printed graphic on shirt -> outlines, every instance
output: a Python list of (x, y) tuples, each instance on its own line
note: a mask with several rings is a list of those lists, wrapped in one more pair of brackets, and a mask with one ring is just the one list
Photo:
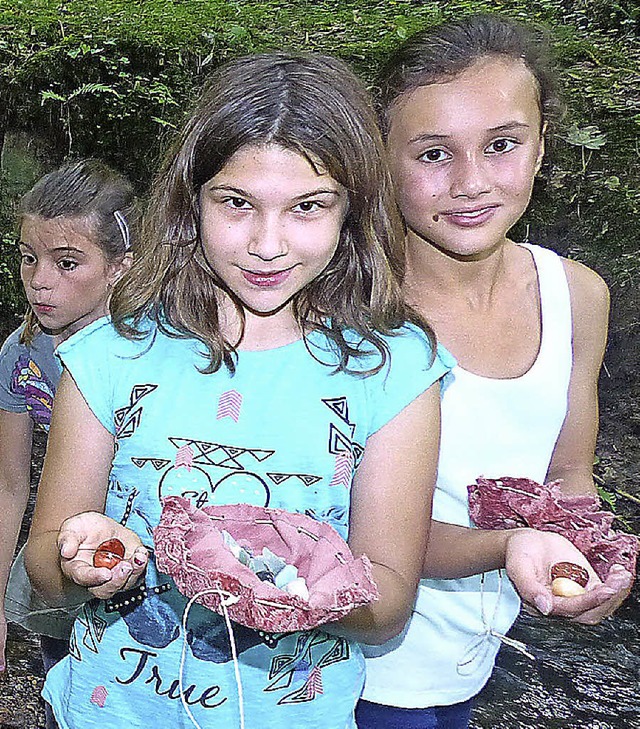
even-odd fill
[[(310, 447), (324, 454), (328, 462), (325, 473), (287, 472), (270, 466), (277, 450), (173, 435), (167, 438), (173, 457), (165, 449), (151, 456), (136, 451), (136, 434), (145, 417), (153, 417), (152, 398), (144, 400), (158, 389), (158, 385), (146, 384), (133, 386), (126, 406), (115, 411), (116, 439), (121, 448), (123, 439), (129, 439), (130, 463), (145, 474), (144, 486), (119, 483), (115, 478), (109, 483), (108, 514), (125, 525), (134, 526), (147, 545), (152, 545), (154, 505), (149, 505), (150, 488), (158, 500), (172, 494), (188, 498), (197, 506), (240, 503), (269, 507), (273, 489), (285, 489), (301, 512), (345, 530), (348, 522), (348, 493), (354, 470), (364, 448), (354, 441), (355, 425), (350, 422), (347, 397), (323, 400), (326, 410), (325, 438)], [(114, 622), (124, 627), (110, 664), (117, 683), (123, 686), (150, 686), (157, 694), (179, 699), (176, 681), (183, 649), (188, 660), (223, 665), (233, 661), (230, 637), (225, 618), (194, 603), (185, 619), (186, 601), (167, 577), (149, 568), (145, 583), (101, 603), (94, 601), (85, 606), (75, 628), (71, 654), (81, 662), (83, 653), (96, 654)], [(233, 623), (234, 647), (241, 661), (265, 663), (264, 649), (269, 652), (261, 690), (273, 696), (278, 705), (307, 703), (324, 694), (325, 670), (350, 659), (349, 642), (317, 631), (293, 634), (266, 633)], [(228, 390), (213, 404), (212, 433), (217, 420), (229, 419), (240, 422), (244, 395), (236, 390)], [(312, 502), (315, 488), (344, 487), (347, 496), (319, 501), (323, 508), (304, 508)], [(110, 685), (104, 676), (85, 699), (97, 707), (106, 705)], [(228, 699), (222, 693), (204, 706), (212, 709)], [(190, 686), (193, 697), (207, 691), (207, 686)], [(107, 640), (107, 652), (112, 653), (115, 647)], [(332, 472), (329, 459), (336, 459)]]
[(140, 423), (142, 415), (142, 406), (138, 407), (141, 400), (150, 393), (157, 389), (158, 385), (152, 384), (145, 384), (136, 386), (132, 389), (128, 406), (119, 409), (114, 412), (114, 423), (116, 431), (116, 446), (119, 439), (132, 437)]
[(23, 398), (27, 409), (33, 421), (48, 430), (50, 424), (54, 393), (54, 389), (45, 374), (27, 354), (23, 354), (18, 359), (12, 372), (10, 388), (13, 393)]

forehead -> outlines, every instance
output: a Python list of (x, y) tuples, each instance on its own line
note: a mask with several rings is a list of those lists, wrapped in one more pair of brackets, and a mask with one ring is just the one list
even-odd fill
[(21, 223), (20, 236), (21, 242), (33, 248), (39, 248), (47, 250), (52, 250), (60, 248), (73, 248), (88, 252), (99, 248), (94, 241), (93, 228), (90, 221), (86, 218), (57, 217), (49, 219), (34, 215), (25, 215)]
[(419, 87), (399, 97), (389, 113), (390, 134), (411, 134), (415, 133), (455, 134), (459, 132), (491, 129), (512, 122), (519, 122), (539, 127), (541, 119), (537, 81), (522, 60), (497, 57), (488, 57), (479, 60), (450, 80)]
[(228, 181), (242, 182), (247, 185), (267, 188), (275, 183), (280, 187), (292, 188), (316, 186), (321, 182), (323, 186), (328, 185), (336, 188), (341, 187), (328, 173), (320, 160), (312, 157), (308, 158), (302, 154), (276, 144), (247, 145), (238, 150), (226, 163), (222, 169), (207, 184), (223, 184)]

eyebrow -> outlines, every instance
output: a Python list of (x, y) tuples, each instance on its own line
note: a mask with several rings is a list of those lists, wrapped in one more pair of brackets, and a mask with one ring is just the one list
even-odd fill
[[(513, 121), (493, 127), (489, 128), (485, 131), (492, 133), (511, 131), (515, 131), (519, 129), (530, 129), (532, 125), (521, 122)], [(451, 138), (451, 135), (439, 134), (424, 133), (415, 136), (409, 140), (410, 144), (421, 142), (443, 141)]]
[[(340, 190), (329, 188), (318, 188), (294, 197), (291, 201), (299, 201), (319, 195), (326, 194), (337, 196), (340, 196)], [(209, 191), (229, 192), (234, 193), (241, 197), (251, 198), (256, 197), (250, 193), (240, 188), (228, 185), (213, 185), (208, 188)]]
[[(56, 253), (66, 252), (80, 254), (78, 255), (85, 256), (86, 252), (80, 249), (76, 248), (72, 246), (60, 246), (55, 248), (49, 249), (49, 252)], [(24, 241), (20, 240), (19, 239), (18, 244), (19, 245), (29, 249), (31, 252), (35, 249)]]

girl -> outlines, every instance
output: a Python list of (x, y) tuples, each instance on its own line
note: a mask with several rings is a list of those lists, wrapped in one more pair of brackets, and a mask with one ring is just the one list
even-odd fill
[[(364, 661), (355, 640), (384, 641), (399, 631), (409, 615), (421, 569), (439, 434), (439, 377), (446, 371), (423, 329), (403, 322), (414, 317), (401, 300), (402, 241), (374, 112), (361, 85), (343, 64), (327, 57), (272, 54), (241, 59), (219, 69), (186, 126), (155, 187), (138, 258), (112, 300), (112, 322), (98, 322), (61, 348), (65, 364), (27, 557), (31, 578), (52, 600), (61, 597), (72, 582), (92, 588), (92, 594), (107, 601), (91, 601), (76, 622), (72, 654), (50, 672), (44, 691), (63, 727), (185, 726), (190, 718), (201, 727), (236, 726), (244, 710), (248, 727), (354, 727), (354, 707), (362, 688)], [(181, 628), (186, 600), (149, 559), (145, 585), (108, 600), (123, 584), (129, 588), (146, 564), (141, 543), (152, 549), (152, 530), (159, 520), (162, 496), (186, 494), (199, 505), (243, 502), (306, 513), (335, 525), (356, 555), (368, 554), (381, 599), (331, 626), (332, 635), (319, 631), (272, 635), (235, 626), (239, 668), (245, 699), (238, 701), (232, 658), (223, 618), (196, 605)], [(104, 539), (116, 536), (126, 542), (128, 559), (112, 570), (94, 568), (82, 557)]]
[(384, 125), (398, 200), (406, 222), (408, 268), (404, 286), (406, 299), (434, 324), (437, 335), (459, 362), (443, 386), (441, 448), (434, 504), (434, 522), (418, 597), (409, 626), (400, 639), (370, 653), (366, 690), (358, 712), (358, 727), (466, 727), (472, 698), (489, 678), (501, 639), (517, 616), (521, 600), (499, 570), (505, 567), (521, 597), (540, 611), (592, 624), (612, 612), (626, 594), (632, 577), (619, 567), (602, 586), (592, 573), (590, 589), (582, 598), (557, 598), (549, 592), (549, 565), (562, 559), (585, 564), (584, 558), (558, 535), (527, 530), (488, 532), (470, 529), (466, 487), (479, 477), (524, 476), (540, 482), (561, 478), (567, 494), (593, 493), (592, 467), (597, 425), (597, 379), (607, 337), (608, 293), (604, 282), (588, 268), (535, 246), (517, 245), (506, 236), (526, 209), (544, 153), (544, 140), (557, 102), (537, 37), (515, 22), (493, 16), (474, 16), (415, 35), (389, 62), (383, 82)]
[[(43, 177), (22, 199), (19, 214), (20, 232), (21, 276), (30, 309), (22, 326), (8, 337), (0, 352), (0, 499), (3, 506), (0, 512), (0, 670), (4, 670), (6, 629), (4, 601), (9, 571), (29, 493), (33, 426), (48, 430), (54, 393), (62, 370), (54, 355), (55, 347), (85, 325), (104, 315), (110, 289), (130, 263), (127, 221), (133, 202), (133, 191), (127, 180), (94, 159), (69, 164)], [(68, 649), (68, 641), (54, 639), (61, 627), (46, 621), (41, 624), (43, 658), (46, 669)]]

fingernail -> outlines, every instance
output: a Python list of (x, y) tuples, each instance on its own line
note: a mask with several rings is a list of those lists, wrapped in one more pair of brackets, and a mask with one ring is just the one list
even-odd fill
[(538, 595), (534, 597), (533, 602), (535, 606), (543, 615), (547, 615), (551, 612), (552, 606), (551, 601), (548, 596), (544, 595)]

